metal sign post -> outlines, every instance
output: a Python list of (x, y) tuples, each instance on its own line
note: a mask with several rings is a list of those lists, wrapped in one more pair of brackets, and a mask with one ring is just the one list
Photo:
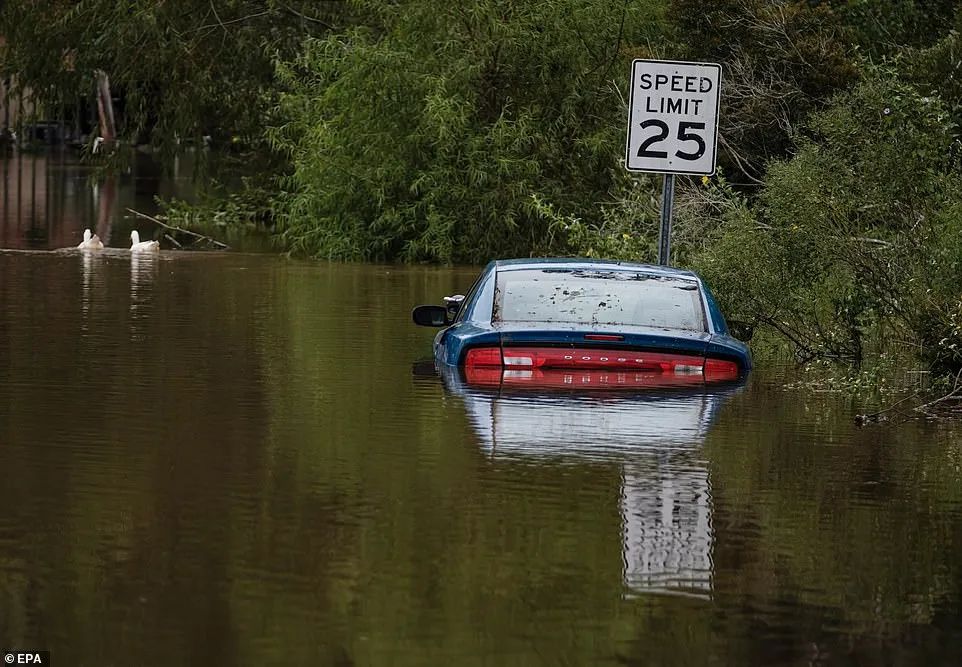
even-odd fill
[(626, 170), (665, 174), (664, 180), (658, 258), (660, 265), (669, 264), (675, 174), (710, 175), (715, 173), (721, 78), (721, 68), (718, 64), (651, 60), (635, 60), (632, 64), (631, 88), (626, 149)]
[(665, 266), (669, 265), (670, 255), (671, 226), (674, 192), (674, 174), (665, 174), (664, 178), (662, 198), (661, 219), (658, 249), (658, 264)]

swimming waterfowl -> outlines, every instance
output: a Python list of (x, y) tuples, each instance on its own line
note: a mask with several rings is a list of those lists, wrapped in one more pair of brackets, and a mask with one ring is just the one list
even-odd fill
[(147, 241), (140, 241), (138, 230), (133, 230), (131, 233), (131, 252), (159, 252), (159, 242), (155, 240)]
[(83, 240), (77, 247), (78, 249), (85, 250), (100, 250), (104, 248), (104, 244), (97, 235), (91, 233), (91, 231), (88, 227), (84, 232), (83, 236)]

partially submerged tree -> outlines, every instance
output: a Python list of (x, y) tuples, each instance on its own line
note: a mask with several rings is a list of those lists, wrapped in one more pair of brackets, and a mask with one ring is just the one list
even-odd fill
[(892, 337), (913, 341), (924, 357), (939, 365), (959, 364), (958, 313), (960, 301), (957, 285), (962, 284), (962, 170), (953, 146), (958, 142), (958, 130), (942, 100), (924, 95), (888, 74), (879, 73), (841, 96), (807, 122), (793, 158), (771, 165), (759, 202), (752, 211), (719, 220), (718, 241), (696, 260), (720, 291), (731, 316), (770, 326), (794, 344), (804, 358), (823, 356), (856, 361)]
[(625, 106), (622, 92), (631, 55), (625, 45), (643, 43), (660, 29), (661, 1), (626, 3), (622, 0), (483, 0), (459, 4), (413, 0), (402, 5), (365, 2), (366, 23), (347, 32), (308, 42), (302, 55), (281, 70), (287, 87), (272, 136), (275, 146), (289, 155), (293, 165), (285, 233), (291, 247), (307, 254), (338, 257), (401, 257), (409, 260), (474, 261), (487, 257), (559, 250), (543, 214), (545, 204), (598, 225), (599, 204), (622, 174)]

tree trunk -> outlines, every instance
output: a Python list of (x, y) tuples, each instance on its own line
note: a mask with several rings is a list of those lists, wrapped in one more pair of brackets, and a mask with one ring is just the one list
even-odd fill
[(109, 79), (106, 73), (102, 70), (96, 70), (97, 86), (97, 101), (98, 107), (100, 136), (102, 137), (105, 144), (110, 145), (116, 140), (116, 131), (113, 106), (111, 97)]

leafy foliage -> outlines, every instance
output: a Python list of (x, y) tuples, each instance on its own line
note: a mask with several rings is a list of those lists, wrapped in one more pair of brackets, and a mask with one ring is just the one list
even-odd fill
[(486, 0), (451, 7), (427, 0), (414, 0), (403, 7), (381, 6), (367, 23), (345, 33), (309, 41), (295, 62), (281, 67), (281, 78), (287, 88), (279, 108), (280, 125), (270, 133), (275, 146), (290, 155), (293, 166), (285, 234), (292, 247), (304, 253), (334, 257), (399, 257), (410, 260), (467, 261), (495, 255), (556, 251), (540, 201), (598, 227), (598, 201), (619, 176), (625, 108), (617, 85), (627, 68), (626, 39), (636, 42), (657, 26), (659, 3), (625, 3), (618, 0), (554, 0), (550, 2)]
[(796, 0), (720, 0), (707, 4), (698, 0), (671, 0), (671, 16), (682, 40), (685, 55), (695, 60), (707, 60), (721, 63), (724, 71), (721, 122), (723, 164), (731, 174), (741, 172), (750, 179), (760, 179), (768, 160), (784, 157), (791, 147), (792, 133), (808, 114), (823, 104), (836, 92), (849, 86), (859, 76), (853, 52), (853, 35), (827, 3), (800, 2)]
[(962, 176), (952, 152), (957, 130), (944, 104), (883, 73), (837, 98), (832, 105), (811, 117), (794, 158), (772, 165), (759, 201), (744, 218), (723, 222), (722, 242), (697, 260), (719, 286), (733, 317), (768, 324), (789, 339), (805, 357), (826, 356), (860, 361), (868, 344), (895, 337), (910, 338), (926, 356), (937, 361), (951, 331), (950, 319), (958, 299), (956, 287), (962, 280)]
[[(957, 125), (962, 123), (962, 77), (958, 76), (959, 65), (962, 58), (962, 35), (957, 31), (953, 31), (943, 38), (925, 48), (909, 50), (902, 53), (899, 59), (900, 73), (903, 78), (911, 82), (926, 95), (941, 98), (951, 112)], [(960, 10), (958, 27), (962, 30), (962, 10)]]
[(957, 0), (837, 0), (833, 4), (842, 21), (851, 28), (852, 33), (861, 50), (874, 57), (895, 55), (904, 47), (924, 47), (947, 35), (959, 10)]
[(234, 134), (254, 143), (262, 140), (264, 114), (273, 96), (273, 58), (293, 56), (305, 36), (323, 34), (348, 18), (343, 3), (332, 0), (269, 0), (265, 2), (252, 0), (188, 1), (140, 0), (119, 3), (112, 0), (7, 0), (0, 11), (0, 34), (6, 37), (6, 46), (0, 50), (0, 76), (14, 75), (19, 83), (30, 88), (34, 97), (54, 111), (92, 94), (96, 70), (105, 71), (122, 102), (123, 136), (150, 141), (172, 154), (181, 140), (209, 135), (225, 141)]

